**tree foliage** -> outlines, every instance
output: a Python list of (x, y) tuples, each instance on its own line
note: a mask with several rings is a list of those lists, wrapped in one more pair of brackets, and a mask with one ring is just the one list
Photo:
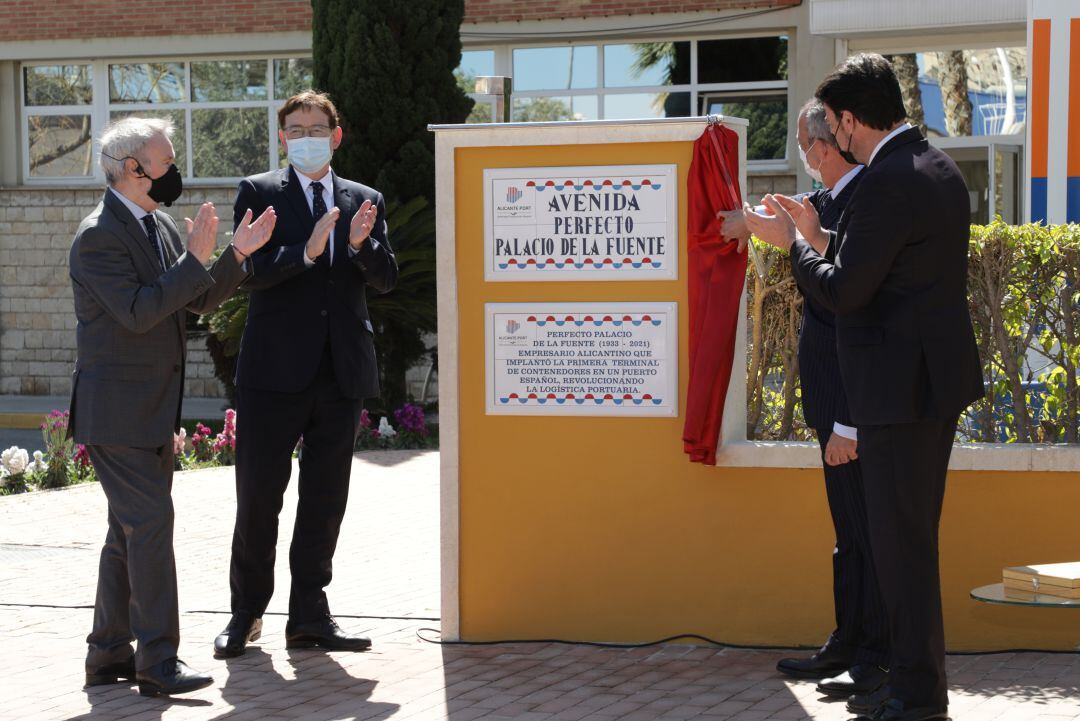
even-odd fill
[(386, 295), (369, 297), (372, 320), (377, 330), (376, 343), (383, 393), (379, 404), (383, 409), (398, 408), (407, 398), (405, 372), (428, 352), (423, 336), (435, 330), (434, 224), (435, 182), (434, 137), (427, 129), (429, 123), (462, 123), (474, 105), (453, 74), (461, 59), (460, 25), (464, 15), (464, 0), (313, 0), (313, 53), (315, 86), (331, 94), (341, 114), (346, 140), (335, 154), (334, 167), (339, 174), (377, 188), (396, 210), (390, 225), (390, 241), (397, 255), (401, 274), (398, 287)]
[[(1080, 225), (1008, 225), (998, 220), (986, 226), (972, 226), (969, 250), (969, 304), (987, 388), (987, 396), (969, 408), (961, 420), (957, 438), (966, 441), (1059, 443), (1077, 443), (1080, 435)], [(796, 320), (801, 304), (785, 254), (757, 243), (755, 258), (748, 272), (748, 438), (802, 440), (811, 436), (802, 420), (798, 386)]]

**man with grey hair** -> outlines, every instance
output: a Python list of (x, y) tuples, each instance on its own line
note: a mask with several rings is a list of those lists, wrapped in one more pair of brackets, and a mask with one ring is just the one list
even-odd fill
[(101, 137), (101, 164), (109, 185), (99, 206), (79, 224), (69, 258), (77, 325), (77, 358), (72, 383), (70, 431), (76, 442), (85, 445), (108, 502), (108, 533), (101, 553), (93, 628), (87, 640), (86, 685), (136, 681), (143, 695), (168, 695), (196, 690), (212, 683), (211, 677), (193, 671), (177, 658), (179, 635), (177, 589), (173, 550), (173, 435), (179, 426), (184, 380), (186, 312), (207, 313), (229, 296), (246, 276), (245, 259), (268, 240), (276, 219), (271, 207), (252, 223), (250, 210), (236, 230), (229, 248), (206, 270), (217, 243), (218, 220), (211, 202), (201, 206), (194, 220), (188, 219), (186, 251), (172, 218), (157, 207), (175, 202), (182, 191), (182, 180), (174, 162), (171, 121), (129, 117), (110, 124)]
[[(849, 410), (839, 368), (834, 312), (803, 292), (803, 318), (798, 347), (799, 370), (804, 417), (808, 426), (814, 429), (821, 445), (826, 491), (836, 537), (833, 558), (834, 603), (836, 627), (820, 651), (807, 658), (785, 658), (778, 663), (777, 670), (794, 677), (823, 679), (817, 687), (823, 694), (845, 698), (874, 691), (886, 676), (881, 667), (888, 664), (888, 624), (871, 557), (862, 475), (857, 450), (857, 432)], [(824, 226), (835, 228), (857, 186), (863, 166), (848, 163), (841, 154), (830, 131), (822, 104), (813, 98), (799, 112), (796, 141), (807, 175), (825, 187), (806, 196), (819, 211)], [(723, 212), (723, 236), (739, 241), (741, 250), (750, 239), (742, 211)], [(835, 248), (824, 244), (813, 249), (829, 260), (835, 255)]]

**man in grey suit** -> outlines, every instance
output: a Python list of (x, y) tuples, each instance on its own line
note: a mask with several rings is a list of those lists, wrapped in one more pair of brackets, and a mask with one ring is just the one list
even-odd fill
[(130, 117), (109, 125), (101, 139), (101, 163), (109, 186), (101, 202), (79, 226), (69, 255), (77, 323), (77, 358), (71, 400), (71, 429), (76, 442), (85, 444), (108, 501), (108, 534), (101, 554), (93, 628), (88, 638), (87, 685), (135, 681), (143, 695), (183, 693), (210, 685), (211, 677), (193, 671), (177, 658), (179, 631), (177, 589), (173, 551), (173, 508), (171, 500), (174, 431), (178, 430), (184, 379), (186, 313), (207, 313), (230, 295), (247, 275), (245, 259), (267, 241), (276, 219), (271, 207), (252, 224), (250, 211), (235, 231), (232, 243), (208, 271), (206, 267), (216, 246), (218, 221), (212, 203), (203, 204), (194, 221), (188, 219), (186, 252), (172, 218), (157, 207), (174, 202), (183, 190), (170, 139), (173, 129), (170, 121)]

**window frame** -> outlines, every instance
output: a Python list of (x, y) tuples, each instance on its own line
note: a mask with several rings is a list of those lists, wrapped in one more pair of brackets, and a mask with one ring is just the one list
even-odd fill
[[(94, 186), (102, 184), (105, 179), (99, 163), (94, 162), (91, 176), (36, 176), (31, 174), (28, 124), (30, 115), (90, 115), (92, 141), (96, 160), (98, 138), (108, 123), (112, 112), (180, 112), (184, 114), (186, 169), (183, 180), (186, 185), (227, 186), (237, 183), (243, 176), (201, 177), (194, 176), (191, 114), (194, 110), (216, 109), (263, 108), (268, 113), (267, 126), (268, 153), (266, 171), (277, 169), (280, 165), (277, 131), (277, 109), (283, 100), (275, 98), (274, 61), (294, 59), (311, 59), (310, 53), (249, 53), (233, 55), (218, 54), (191, 56), (138, 56), (91, 60), (81, 59), (34, 60), (18, 63), (18, 82), (20, 113), (19, 141), (22, 155), (21, 167), (22, 183), (27, 186)], [(266, 78), (267, 100), (191, 101), (191, 66), (193, 62), (266, 61)], [(109, 93), (109, 65), (164, 63), (182, 63), (185, 74), (185, 100), (174, 103), (132, 103), (112, 102)], [(89, 105), (31, 106), (26, 104), (26, 68), (56, 65), (86, 65), (90, 67), (92, 97)]]
[[(695, 110), (699, 107), (702, 95), (721, 93), (744, 93), (748, 91), (769, 91), (777, 96), (782, 93), (787, 96), (789, 116), (791, 111), (791, 90), (790, 63), (794, 31), (761, 30), (738, 33), (675, 35), (655, 38), (625, 37), (618, 36), (575, 39), (571, 41), (539, 40), (528, 42), (485, 42), (465, 45), (464, 51), (494, 51), (494, 70), (497, 75), (514, 77), (513, 58), (514, 50), (553, 47), (597, 47), (597, 75), (595, 87), (587, 88), (518, 91), (515, 87), (510, 100), (512, 108), (515, 100), (520, 98), (598, 96), (598, 119), (612, 119), (605, 116), (605, 96), (617, 95), (690, 92), (690, 107)], [(718, 83), (698, 83), (698, 43), (703, 41), (749, 39), (754, 38), (786, 38), (788, 45), (788, 80)], [(605, 46), (632, 44), (644, 41), (669, 42), (690, 42), (690, 82), (685, 85), (605, 87)], [(748, 160), (748, 168), (754, 171), (785, 171), (791, 168), (788, 153), (788, 143), (784, 143), (784, 158), (774, 159)]]

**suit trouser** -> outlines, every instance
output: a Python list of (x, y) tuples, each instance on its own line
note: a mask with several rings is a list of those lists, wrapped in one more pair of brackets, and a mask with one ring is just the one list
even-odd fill
[(137, 640), (136, 668), (142, 670), (177, 655), (179, 640), (178, 602), (173, 545), (174, 513), (171, 495), (174, 459), (172, 445), (155, 448), (89, 445), (87, 451), (108, 502), (108, 531), (100, 558), (93, 628), (87, 640), (89, 646), (86, 663), (88, 669), (125, 661), (132, 656), (132, 641)]
[(836, 543), (833, 554), (833, 582), (836, 628), (830, 640), (850, 655), (853, 662), (887, 666), (889, 662), (889, 631), (885, 606), (881, 596), (872, 556), (867, 515), (862, 468), (859, 459), (835, 467), (824, 463), (824, 451), (832, 432), (830, 428), (817, 431), (821, 447), (827, 497), (836, 537)]
[(294, 622), (310, 621), (330, 612), (324, 589), (332, 580), (332, 561), (346, 507), (352, 459), (363, 401), (344, 396), (335, 380), (328, 346), (315, 378), (307, 389), (295, 394), (243, 387), (237, 388), (237, 460), (236, 471), (237, 513), (233, 539), (230, 578), (232, 612), (248, 612), (259, 618), (265, 611), (273, 592), (279, 515), (292, 470), (292, 453), (302, 435), (299, 463), (299, 499), (290, 551), (291, 589), (288, 614)]
[(891, 655), (889, 678), (890, 694), (911, 706), (947, 706), (945, 646), (938, 561), (938, 536), (948, 464), (956, 429), (957, 417), (945, 421), (931, 420), (904, 424), (859, 426), (859, 452), (863, 468), (871, 544), (879, 583), (888, 614)]

